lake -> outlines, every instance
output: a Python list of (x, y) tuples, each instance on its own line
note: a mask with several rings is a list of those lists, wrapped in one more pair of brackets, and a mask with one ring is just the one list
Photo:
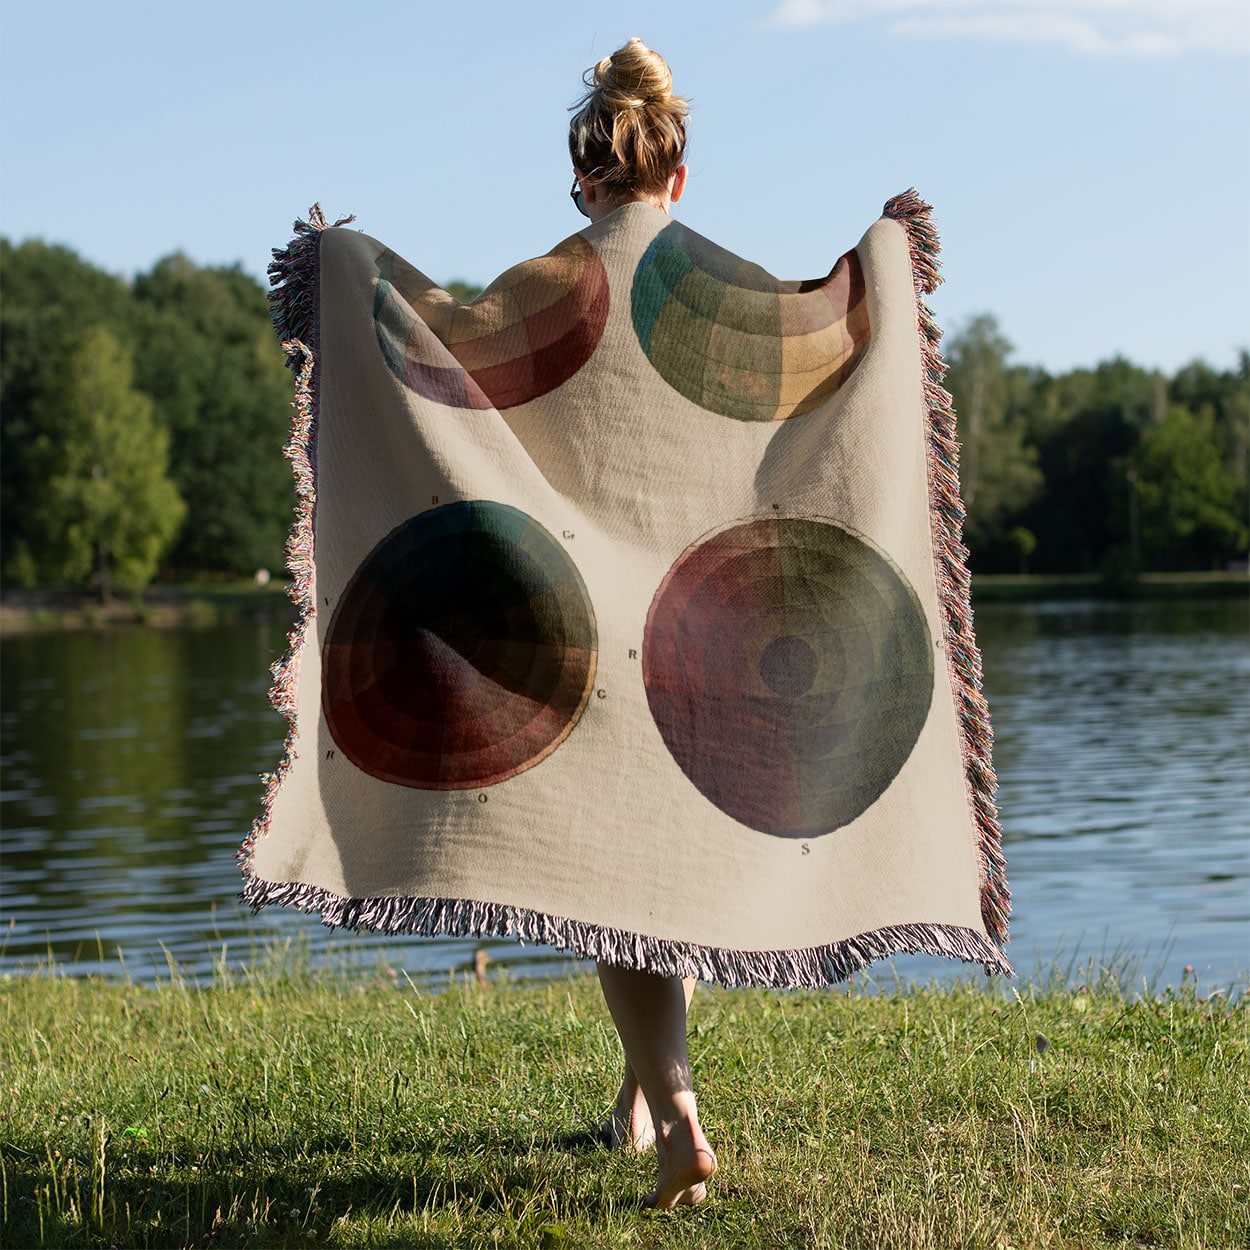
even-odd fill
[[(34, 634), (5, 639), (0, 677), (0, 829), (0, 971), (17, 972), (53, 960), (72, 974), (103, 973), (148, 982), (180, 973), (206, 978), (219, 960), (233, 965), (290, 942), (318, 963), (337, 960), (363, 973), (433, 979), (470, 966), (479, 945), (514, 976), (544, 975), (578, 966), (566, 956), (505, 941), (388, 938), (328, 932), (314, 918), (271, 908), (254, 917), (235, 900), (241, 882), (233, 857), (259, 803), (261, 774), (279, 758), (284, 725), (265, 700), (269, 664), (284, 648), (284, 624), (268, 621), (230, 627)], [(1082, 975), (1077, 966), (1092, 958), (1156, 984), (1177, 983), (1189, 964), (1205, 987), (1245, 988), (1250, 957), (1250, 605), (1243, 598), (1188, 601), (986, 604), (976, 611), (991, 710), (1014, 910), (1009, 954), (1021, 976)], [(878, 966), (875, 977), (929, 978), (957, 967), (935, 959), (909, 958)]]

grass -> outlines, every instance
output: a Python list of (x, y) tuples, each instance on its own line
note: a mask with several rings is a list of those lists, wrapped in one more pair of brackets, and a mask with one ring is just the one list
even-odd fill
[(1245, 1247), (1250, 1215), (1250, 1094), (1246, 997), (1200, 999), (1192, 984), (1133, 1000), (1112, 979), (1093, 986), (1033, 988), (1006, 998), (996, 986), (812, 993), (700, 990), (692, 1008), (690, 1042), (704, 1122), (722, 1163), (705, 1207), (660, 1215), (638, 1209), (655, 1163), (606, 1151), (592, 1138), (620, 1079), (617, 1044), (594, 980), (452, 986), (434, 994), (382, 973), (354, 979), (276, 967), (189, 986), (175, 979), (153, 990), (100, 980), (31, 976), (0, 981), (0, 1121), (4, 1246), (728, 1247)]

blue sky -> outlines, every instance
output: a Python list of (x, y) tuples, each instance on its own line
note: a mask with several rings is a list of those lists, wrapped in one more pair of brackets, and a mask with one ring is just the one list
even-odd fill
[(567, 114), (585, 67), (636, 33), (668, 57), (678, 90), (692, 99), (690, 187), (678, 213), (693, 228), (788, 279), (821, 273), (865, 231), (889, 196), (914, 184), (935, 206), (948, 281), (932, 302), (948, 331), (981, 311), (995, 314), (1022, 361), (1061, 371), (1116, 355), (1169, 371), (1198, 356), (1226, 368), (1250, 341), (1250, 6), (1243, 0), (670, 0), (660, 3), (539, 0), (379, 3), (368, 0), (117, 3), (112, 0), (0, 0), (0, 229), (10, 238), (61, 241), (111, 271), (130, 275), (176, 249), (203, 263), (239, 263), (258, 276), (297, 215), (318, 199), (330, 215), (345, 213), (435, 278), (487, 281), (516, 261), (544, 252), (581, 223), (568, 199)]

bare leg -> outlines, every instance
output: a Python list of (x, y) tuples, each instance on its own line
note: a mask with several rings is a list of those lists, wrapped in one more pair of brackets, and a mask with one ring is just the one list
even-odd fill
[[(603, 1139), (611, 1147), (644, 1152), (655, 1144), (655, 1132), (650, 1111), (631, 1063), (626, 1056), (624, 1077), (609, 1118), (602, 1130)], [(695, 978), (683, 978), (683, 986), (686, 1010), (688, 1010), (697, 982)]]
[(680, 1205), (693, 1205), (705, 1200), (706, 1182), (716, 1170), (716, 1159), (699, 1125), (686, 1044), (686, 990), (681, 979), (623, 969), (602, 963), (597, 965), (602, 988), (628, 1060), (648, 1104), (655, 1135), (659, 1173), (657, 1188), (648, 1195), (645, 1204), (665, 1209)]
[(608, 1119), (601, 1131), (601, 1137), (610, 1148), (632, 1150), (642, 1153), (654, 1145), (655, 1137), (651, 1114), (632, 1067), (627, 1058), (623, 1081)]

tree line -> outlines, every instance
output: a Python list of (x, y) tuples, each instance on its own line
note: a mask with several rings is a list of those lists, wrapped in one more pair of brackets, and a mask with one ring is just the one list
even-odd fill
[(201, 268), (181, 255), (169, 256), (130, 283), (102, 271), (63, 247), (0, 240), (0, 578), (7, 584), (143, 588), (155, 575), (242, 574), (279, 566), (292, 506), (289, 468), (280, 453), (288, 428), (291, 381), (271, 331), (263, 288), (239, 268)]
[[(0, 578), (6, 585), (138, 590), (153, 580), (242, 575), (280, 567), (293, 504), (290, 472), (279, 452), (287, 436), (292, 382), (272, 333), (263, 287), (239, 267), (200, 267), (179, 253), (129, 282), (104, 272), (64, 247), (0, 239)], [(1243, 350), (1235, 370), (1218, 371), (1197, 360), (1170, 378), (1119, 359), (1058, 375), (1012, 361), (1013, 350), (991, 316), (981, 316), (947, 340), (945, 347), (963, 447), (961, 470), (968, 515), (965, 531), (976, 571), (1095, 572), (1121, 577), (1141, 570), (1208, 569), (1245, 557), (1250, 507), (1250, 355)], [(469, 299), (478, 289), (455, 282), (455, 294)]]
[(1250, 511), (1250, 353), (1242, 349), (1235, 369), (1220, 371), (1196, 360), (1169, 377), (1119, 358), (1054, 376), (1035, 366), (1011, 364), (1013, 349), (991, 316), (979, 316), (946, 343), (947, 385), (955, 400), (961, 441), (961, 480), (967, 511), (965, 540), (973, 550), (973, 571), (1033, 571), (1049, 573), (1100, 573), (1116, 579), (1144, 571), (1207, 570), (1245, 559)]

